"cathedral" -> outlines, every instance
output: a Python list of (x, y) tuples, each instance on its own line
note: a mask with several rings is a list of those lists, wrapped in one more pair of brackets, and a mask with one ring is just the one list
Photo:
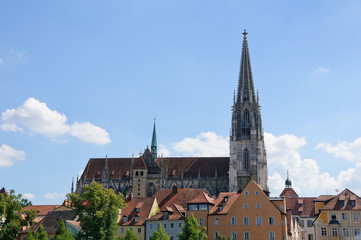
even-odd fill
[(247, 37), (247, 31), (243, 32), (243, 42), (239, 75), (237, 93), (233, 98), (230, 144), (230, 156), (220, 157), (167, 157), (159, 156), (157, 152), (157, 146), (156, 127), (154, 123), (151, 147), (147, 147), (140, 156), (127, 158), (90, 158), (81, 176), (76, 180), (76, 192), (82, 192), (84, 186), (89, 184), (93, 181), (100, 183), (107, 188), (111, 188), (117, 193), (122, 193), (125, 197), (131, 194), (135, 197), (144, 197), (154, 195), (156, 191), (160, 189), (177, 187), (182, 188), (193, 188), (206, 189), (211, 195), (218, 196), (220, 192), (237, 192), (244, 188), (250, 180), (254, 180), (268, 192), (267, 179), (268, 181), (267, 161), (259, 102), (259, 96), (255, 94)]

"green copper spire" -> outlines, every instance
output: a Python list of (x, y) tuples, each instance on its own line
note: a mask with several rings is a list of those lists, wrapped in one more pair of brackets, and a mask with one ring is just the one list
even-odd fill
[(156, 132), (155, 117), (154, 119), (154, 123), (153, 132), (151, 146), (151, 151), (155, 160), (157, 159), (157, 143)]

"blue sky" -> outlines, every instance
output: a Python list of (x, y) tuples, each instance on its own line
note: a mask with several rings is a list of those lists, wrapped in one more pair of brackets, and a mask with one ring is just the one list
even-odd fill
[(283, 188), (288, 168), (295, 189), (303, 196), (316, 196), (322, 194), (334, 194), (336, 189), (348, 188), (361, 195), (361, 116), (360, 108), (361, 66), (361, 2), (357, 1), (192, 1), (0, 1), (0, 185), (24, 194), (36, 204), (61, 204), (65, 193), (70, 191), (71, 181), (85, 166), (90, 157), (127, 157), (138, 154), (150, 143), (154, 116), (156, 116), (158, 143), (165, 156), (212, 156), (227, 155), (233, 93), (237, 85), (243, 29), (247, 29), (255, 87), (259, 90), (268, 161), (271, 195), (278, 195)]

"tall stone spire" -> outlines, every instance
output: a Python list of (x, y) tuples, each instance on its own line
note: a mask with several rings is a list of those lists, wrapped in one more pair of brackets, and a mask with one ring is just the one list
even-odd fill
[(267, 168), (267, 163), (262, 124), (258, 95), (256, 100), (252, 73), (247, 37), (246, 29), (243, 33), (243, 42), (240, 69), (238, 82), (237, 97), (233, 102), (232, 117), (232, 126), (230, 140), (230, 155), (229, 178), (229, 190), (236, 192), (245, 187), (250, 180), (254, 180), (266, 190), (268, 190), (267, 181), (268, 177)]
[(157, 143), (156, 132), (155, 117), (154, 119), (153, 134), (152, 136), (151, 149), (152, 154), (155, 160), (157, 159)]
[(248, 33), (244, 29), (243, 35), (244, 35), (243, 39), (243, 43), (241, 60), (239, 76), (238, 84), (237, 97), (237, 102), (246, 101), (255, 102), (255, 93), (252, 74), (250, 58), (248, 45), (247, 36)]

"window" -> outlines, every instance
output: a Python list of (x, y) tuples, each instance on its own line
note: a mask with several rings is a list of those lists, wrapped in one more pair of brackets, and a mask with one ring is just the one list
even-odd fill
[(351, 206), (354, 207), (355, 205), (355, 200), (351, 200)]
[(215, 232), (214, 238), (215, 236), (215, 238), (213, 239), (218, 240), (218, 238), (219, 232)]
[(173, 236), (170, 236), (170, 240), (174, 240)]
[(179, 223), (179, 228), (182, 228), (182, 223)]
[(256, 225), (261, 225), (262, 223), (262, 218), (260, 217), (256, 217)]
[(343, 236), (345, 237), (349, 237), (349, 228), (343, 228)]
[(123, 228), (124, 227), (120, 228), (120, 233), (123, 234), (125, 233), (125, 229)]
[(142, 172), (141, 170), (140, 175), (143, 176), (143, 171)]
[(136, 176), (138, 176), (138, 171), (136, 171)]
[(169, 218), (169, 213), (167, 212), (163, 212), (163, 220), (168, 220)]
[(214, 225), (219, 225), (219, 217), (216, 217), (214, 220)]
[(246, 203), (244, 204), (243, 205), (243, 209), (248, 209), (248, 204)]
[(274, 217), (269, 217), (269, 225), (274, 225)]
[(260, 209), (261, 208), (261, 204), (256, 204), (256, 209)]
[(237, 225), (237, 218), (236, 217), (232, 217), (231, 221), (231, 225)]
[(142, 228), (138, 227), (140, 228), (137, 228), (137, 232), (138, 234), (142, 233)]
[(236, 232), (232, 232), (231, 235), (232, 236), (232, 240), (238, 239), (237, 238), (237, 233)]
[(220, 205), (219, 207), (219, 211), (222, 211), (223, 209), (223, 205)]
[(312, 220), (307, 220), (307, 227), (312, 227)]
[(333, 220), (337, 220), (337, 218), (336, 213), (331, 213), (331, 219)]
[(127, 222), (128, 221), (128, 217), (127, 216), (123, 216), (123, 222)]
[(353, 220), (358, 221), (359, 219), (359, 214), (357, 213), (353, 213)]
[(189, 210), (191, 211), (195, 211), (199, 208), (197, 208), (197, 204), (189, 204), (188, 207)]
[(135, 220), (136, 223), (140, 221), (140, 217), (138, 215), (137, 217), (136, 215)]
[(361, 236), (360, 228), (354, 228), (354, 236), (356, 237), (357, 236)]
[(228, 198), (229, 199), (227, 195), (225, 198), (224, 196), (224, 202), (228, 202)]
[(346, 213), (343, 213), (341, 214), (342, 220), (347, 220), (347, 214)]
[(133, 231), (133, 228), (130, 227), (129, 230), (132, 231)]
[(283, 205), (280, 205), (280, 210), (283, 211), (284, 207)]
[(321, 236), (327, 236), (327, 231), (326, 227), (321, 227)]
[(308, 234), (308, 240), (313, 240), (313, 235), (312, 234)]
[(153, 224), (151, 222), (149, 226), (150, 226), (150, 229), (153, 229)]
[(244, 231), (244, 240), (249, 240), (250, 238), (250, 234), (247, 230), (245, 233)]
[(249, 225), (249, 218), (248, 217), (244, 217), (243, 221), (244, 219), (243, 224), (245, 225)]
[(199, 203), (198, 210), (208, 210), (208, 205), (206, 204), (200, 204)]
[(245, 191), (244, 195), (247, 196), (249, 195), (249, 192), (247, 191)]
[(344, 200), (341, 200), (340, 202), (340, 206), (343, 207), (344, 205)]
[(332, 230), (332, 236), (338, 236), (338, 229), (335, 227), (333, 227)]
[(244, 152), (243, 156), (244, 154), (244, 168), (245, 170), (249, 170), (249, 154), (248, 149), (245, 149)]
[(167, 227), (167, 224), (165, 222), (164, 224), (164, 229), (168, 228)]
[(170, 227), (173, 228), (174, 226), (173, 222), (172, 224), (171, 222)]
[(204, 225), (204, 219), (203, 218), (199, 218), (199, 225), (202, 226)]
[(257, 196), (259, 195), (259, 191), (257, 189), (255, 192), (256, 197)]
[(140, 212), (140, 208), (136, 208), (136, 212), (139, 213)]
[(249, 112), (247, 108), (244, 112), (244, 121), (245, 123), (249, 123)]
[(273, 231), (269, 232), (269, 240), (275, 240), (275, 232), (271, 232)]

